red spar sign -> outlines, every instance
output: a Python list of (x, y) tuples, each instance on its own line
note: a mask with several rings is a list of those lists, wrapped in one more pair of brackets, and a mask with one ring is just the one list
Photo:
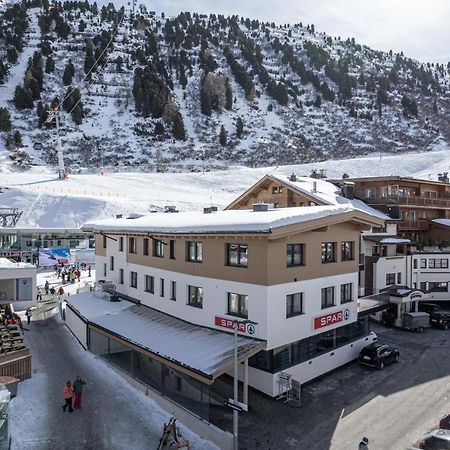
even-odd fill
[[(256, 335), (256, 324), (252, 323), (244, 323), (237, 321), (237, 331), (243, 333), (250, 335)], [(215, 325), (221, 327), (230, 329), (234, 329), (235, 321), (230, 319), (224, 318), (219, 316), (215, 316)]]
[(314, 329), (317, 329), (335, 324), (349, 319), (350, 315), (349, 309), (345, 309), (345, 310), (332, 313), (326, 315), (320, 316), (314, 318)]

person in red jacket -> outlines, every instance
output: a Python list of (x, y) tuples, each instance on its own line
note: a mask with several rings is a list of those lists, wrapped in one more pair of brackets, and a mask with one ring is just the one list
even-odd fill
[(72, 402), (73, 392), (73, 388), (70, 381), (67, 381), (66, 385), (64, 386), (63, 393), (65, 404), (61, 407), (63, 408), (63, 412), (65, 412), (67, 407), (68, 407), (70, 413), (74, 412), (73, 411)]

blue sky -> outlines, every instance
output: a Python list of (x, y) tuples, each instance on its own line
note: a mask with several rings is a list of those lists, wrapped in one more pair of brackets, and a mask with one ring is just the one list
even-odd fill
[[(144, 3), (152, 10), (163, 11), (172, 16), (182, 11), (201, 12), (209, 13), (213, 12), (227, 15), (238, 14), (242, 16), (280, 23), (314, 23), (317, 30), (323, 31), (334, 36), (353, 37), (359, 42), (380, 50), (404, 51), (405, 55), (423, 61), (446, 63), (450, 60), (450, 0), (283, 0), (213, 0), (137, 0), (137, 4)], [(115, 0), (121, 4), (127, 4), (130, 0)], [(100, 0), (101, 3), (108, 0)]]

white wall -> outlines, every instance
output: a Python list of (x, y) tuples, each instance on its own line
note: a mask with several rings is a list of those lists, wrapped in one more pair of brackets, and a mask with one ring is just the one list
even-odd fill
[(374, 265), (373, 271), (374, 287), (376, 293), (383, 289), (387, 287), (386, 282), (386, 274), (391, 273), (396, 273), (396, 285), (397, 283), (397, 274), (401, 273), (401, 285), (407, 285), (407, 267), (406, 256), (390, 256), (388, 257), (380, 257)]
[[(16, 311), (20, 311), (36, 305), (36, 294), (37, 296), (36, 279), (37, 269), (34, 267), (15, 267), (13, 268), (0, 268), (0, 280), (9, 280), (13, 283), (7, 283), (10, 287), (7, 292), (10, 296), (7, 300), (11, 303)], [(26, 300), (20, 301), (10, 301), (16, 299), (17, 294), (16, 281), (18, 279), (31, 279), (32, 282), (31, 297), (27, 302)]]
[(65, 320), (68, 327), (85, 349), (87, 349), (87, 324), (69, 307), (65, 307)]

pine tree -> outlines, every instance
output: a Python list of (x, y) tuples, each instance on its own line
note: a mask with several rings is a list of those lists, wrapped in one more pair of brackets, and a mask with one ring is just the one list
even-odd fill
[(76, 125), (81, 125), (84, 114), (81, 102), (74, 107), (74, 108), (72, 112), (72, 117)]
[(159, 136), (163, 137), (165, 133), (165, 129), (163, 123), (162, 123), (158, 121), (155, 125), (154, 134), (155, 136)]
[(320, 108), (321, 107), (322, 99), (321, 101), (321, 96), (319, 95), (317, 95), (315, 100), (314, 105), (316, 108)]
[(17, 49), (16, 51), (15, 47), (11, 47), (7, 49), (7, 60), (10, 64), (14, 64), (17, 62), (18, 56)]
[(221, 125), (220, 133), (219, 137), (219, 141), (222, 146), (226, 146), (227, 144), (227, 133), (223, 125)]
[(14, 137), (14, 143), (16, 147), (21, 147), (22, 145), (22, 139), (21, 134), (19, 130), (16, 130), (13, 137)]
[(242, 117), (238, 117), (236, 123), (236, 135), (239, 139), (242, 137), (244, 126), (243, 122), (241, 118)]
[(0, 108), (0, 131), (5, 131), (7, 132), (11, 130), (11, 117), (9, 112), (8, 109), (4, 108)]
[(186, 138), (186, 134), (183, 120), (182, 116), (180, 112), (177, 112), (174, 118), (172, 128), (172, 132), (175, 139), (180, 140), (185, 140)]
[(94, 64), (95, 63), (93, 45), (91, 40), (86, 41), (86, 51), (84, 65), (84, 69), (85, 73), (88, 73)]
[(232, 110), (233, 102), (233, 96), (230, 84), (228, 79), (227, 78), (226, 85), (226, 99), (225, 106), (227, 110)]
[(46, 60), (45, 71), (47, 74), (52, 73), (54, 72), (55, 68), (55, 63), (52, 57), (50, 56), (48, 56)]
[(75, 69), (73, 64), (72, 63), (70, 59), (69, 62), (66, 66), (63, 75), (63, 82), (65, 86), (69, 86), (72, 82), (72, 79), (75, 73)]

